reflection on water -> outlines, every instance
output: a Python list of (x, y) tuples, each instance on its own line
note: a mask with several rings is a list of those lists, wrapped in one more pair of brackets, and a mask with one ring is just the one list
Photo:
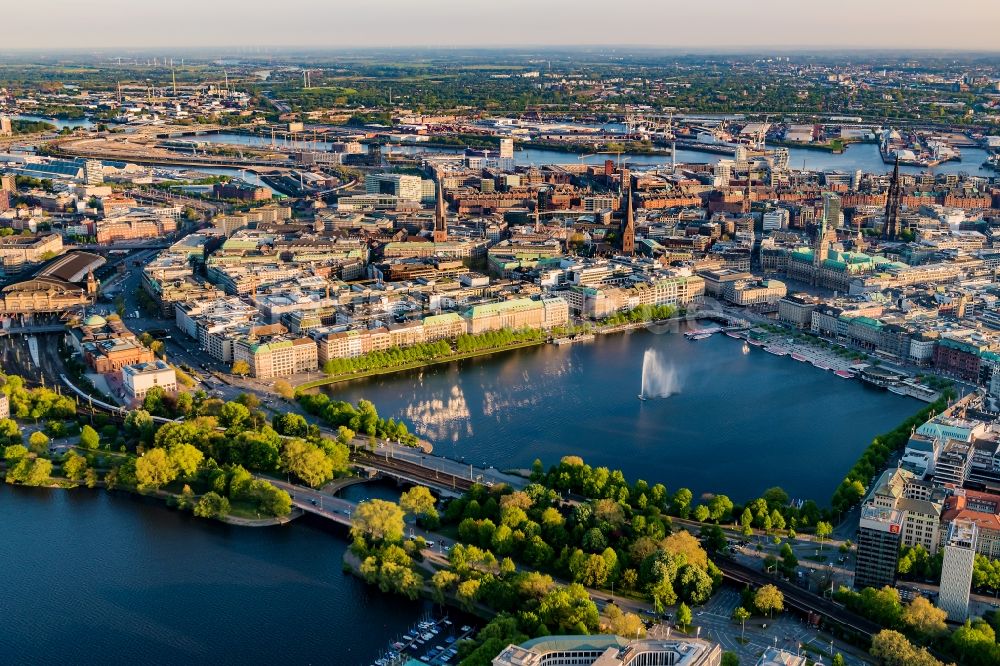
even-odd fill
[[(678, 334), (654, 335), (644, 331), (625, 335), (599, 336), (596, 342), (563, 346), (547, 345), (402, 374), (325, 387), (333, 397), (354, 402), (361, 398), (372, 400), (384, 416), (404, 419), (416, 433), (434, 443), (437, 454), (485, 462), (501, 468), (528, 467), (536, 457), (550, 465), (566, 454), (580, 454), (591, 464), (623, 469), (627, 476), (703, 491), (723, 492), (743, 500), (773, 485), (782, 485), (795, 497), (814, 497), (824, 502), (874, 435), (890, 429), (922, 406), (918, 402), (835, 378), (832, 374), (757, 350), (745, 355), (739, 342), (722, 336), (690, 343)], [(651, 349), (683, 379), (683, 391), (665, 400), (638, 401), (636, 397), (646, 349)]]
[(419, 398), (415, 393), (412, 401), (404, 411), (405, 418), (416, 427), (417, 434), (432, 441), (450, 441), (457, 442), (460, 436), (472, 437), (473, 433), (470, 412), (460, 385), (455, 384), (445, 396), (443, 391), (437, 391), (429, 397)]

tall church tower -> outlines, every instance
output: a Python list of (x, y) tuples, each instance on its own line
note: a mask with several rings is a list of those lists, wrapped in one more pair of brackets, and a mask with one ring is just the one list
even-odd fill
[(447, 241), (448, 234), (447, 231), (447, 215), (444, 202), (443, 189), (443, 184), (439, 176), (436, 183), (437, 193), (434, 219), (433, 240), (436, 243), (442, 243)]
[(633, 206), (633, 199), (631, 187), (631, 182), (629, 182), (627, 190), (625, 192), (625, 205), (626, 209), (624, 223), (622, 231), (622, 252), (626, 255), (633, 255), (635, 250), (635, 228)]
[(887, 197), (883, 234), (883, 238), (891, 241), (896, 240), (898, 232), (898, 223), (899, 211), (902, 195), (899, 179), (899, 158), (897, 154)]

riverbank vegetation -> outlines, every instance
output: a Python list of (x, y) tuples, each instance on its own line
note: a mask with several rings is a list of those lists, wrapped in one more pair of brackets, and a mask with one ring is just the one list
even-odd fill
[[(332, 377), (337, 377), (392, 368), (403, 368), (425, 364), (453, 360), (474, 352), (493, 351), (526, 344), (543, 342), (549, 336), (548, 332), (538, 329), (503, 329), (477, 334), (463, 334), (457, 337), (452, 345), (444, 340), (369, 352), (356, 357), (331, 359), (325, 363), (323, 369), (325, 373)], [(555, 330), (554, 335), (561, 332)]]
[(651, 305), (641, 305), (632, 309), (614, 314), (600, 321), (602, 326), (611, 327), (619, 326), (625, 324), (632, 324), (669, 319), (677, 315), (679, 311), (675, 306), (667, 305), (649, 306)]
[[(291, 504), (289, 494), (250, 472), (290, 474), (308, 485), (317, 486), (348, 472), (348, 445), (355, 433), (343, 427), (335, 439), (323, 437), (316, 426), (309, 426), (299, 414), (282, 414), (269, 424), (256, 396), (244, 394), (231, 403), (208, 397), (204, 392), (167, 394), (157, 388), (147, 393), (143, 408), (130, 411), (119, 428), (105, 414), (78, 415), (75, 401), (43, 387), (26, 389), (22, 377), (0, 375), (0, 388), (9, 398), (13, 417), (45, 425), (26, 436), (15, 419), (0, 419), (0, 441), (6, 468), (5, 480), (12, 484), (42, 486), (88, 486), (148, 494), (166, 499), (170, 504), (203, 517), (226, 519), (230, 516), (245, 519), (280, 518), (290, 514)], [(156, 423), (151, 413), (187, 419), (170, 423)]]
[[(370, 438), (388, 439), (415, 447), (419, 442), (418, 438), (410, 433), (404, 423), (380, 417), (375, 407), (370, 401), (360, 400), (356, 406), (346, 402), (332, 400), (324, 393), (316, 394), (300, 394), (298, 398), (299, 403), (306, 412), (316, 416), (333, 428), (337, 428), (341, 439), (351, 442), (355, 433), (366, 435)], [(347, 437), (349, 431), (351, 436)]]
[(953, 395), (949, 392), (917, 412), (890, 431), (875, 437), (848, 473), (835, 492), (831, 500), (831, 505), (835, 513), (844, 512), (857, 503), (865, 494), (872, 479), (884, 469), (891, 455), (905, 447), (913, 430), (928, 420), (932, 413), (941, 413), (947, 406)]
[(918, 596), (907, 604), (903, 604), (896, 589), (887, 586), (879, 590), (866, 588), (857, 593), (842, 586), (833, 597), (847, 608), (886, 628), (873, 639), (871, 653), (885, 663), (906, 666), (921, 664), (935, 666), (943, 663), (928, 651), (928, 647), (942, 657), (967, 666), (988, 666), (1000, 663), (1000, 645), (996, 641), (996, 613), (991, 613), (989, 619), (973, 619), (952, 631), (946, 623), (947, 612), (935, 607), (926, 597)]

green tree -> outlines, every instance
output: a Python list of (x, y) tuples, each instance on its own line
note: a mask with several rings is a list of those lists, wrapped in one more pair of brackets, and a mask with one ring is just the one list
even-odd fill
[(761, 587), (757, 590), (754, 596), (754, 606), (762, 613), (766, 613), (770, 618), (774, 612), (781, 612), (783, 609), (783, 594), (776, 586), (769, 584)]
[(712, 579), (704, 569), (687, 563), (679, 570), (676, 584), (680, 595), (692, 604), (697, 605), (703, 604), (710, 598), (713, 587)]
[(276, 393), (287, 400), (290, 400), (294, 398), (294, 390), (288, 382), (282, 379), (280, 379), (275, 381), (273, 387)]
[(444, 605), (448, 594), (455, 588), (460, 580), (459, 575), (447, 570), (438, 570), (431, 578), (432, 594), (436, 603)]
[(937, 608), (926, 598), (922, 596), (916, 596), (903, 610), (902, 619), (905, 624), (918, 634), (926, 639), (931, 640), (947, 632), (945, 621), (947, 617), (946, 611)]
[(228, 515), (230, 508), (230, 504), (228, 499), (211, 490), (200, 498), (194, 508), (193, 512), (195, 516), (206, 518), (211, 518), (218, 519)]
[(13, 444), (5, 447), (4, 452), (4, 458), (9, 461), (14, 461), (28, 457), (29, 453), (28, 449), (21, 444)]
[(180, 476), (188, 478), (194, 476), (198, 469), (204, 458), (204, 454), (194, 446), (189, 444), (173, 444), (167, 451), (169, 460), (172, 466), (176, 469)]
[(686, 488), (680, 488), (675, 494), (673, 500), (673, 512), (677, 515), (683, 518), (687, 518), (690, 509), (690, 505), (693, 498), (692, 492)]
[(237, 402), (228, 402), (223, 405), (219, 415), (219, 421), (222, 426), (228, 428), (242, 428), (250, 419), (250, 410), (245, 406)]
[(399, 505), (406, 514), (416, 517), (424, 516), (431, 517), (437, 517), (437, 511), (435, 507), (437, 501), (429, 489), (423, 486), (415, 486), (400, 495)]
[(69, 479), (73, 481), (79, 481), (83, 479), (87, 469), (87, 462), (86, 458), (72, 451), (70, 451), (63, 460), (62, 467), (64, 475)]
[(243, 360), (238, 360), (233, 362), (231, 369), (231, 374), (244, 377), (250, 374), (251, 370), (249, 363)]
[(373, 499), (361, 503), (354, 510), (351, 517), (351, 535), (355, 538), (368, 537), (375, 541), (397, 542), (402, 540), (404, 533), (404, 514), (402, 509), (395, 503), (377, 499)]
[(681, 602), (678, 607), (676, 615), (676, 622), (682, 630), (687, 631), (687, 629), (690, 625), (692, 621), (692, 613), (690, 608), (685, 603)]
[(732, 613), (732, 619), (741, 624), (741, 643), (744, 639), (745, 629), (745, 623), (751, 616), (750, 612), (745, 608), (741, 606), (737, 606)]
[(466, 612), (470, 612), (474, 609), (476, 600), (480, 590), (481, 581), (477, 579), (471, 579), (460, 582), (457, 587), (456, 593), (456, 597), (460, 605)]
[(154, 448), (135, 460), (135, 470), (137, 486), (140, 490), (155, 490), (173, 481), (177, 475), (177, 469), (168, 456), (167, 452), (161, 448)]
[(100, 443), (100, 438), (96, 430), (89, 425), (85, 425), (81, 428), (80, 435), (80, 445), (85, 448), (93, 450), (93, 449), (97, 449)]
[(646, 637), (646, 629), (641, 617), (633, 613), (625, 613), (617, 606), (613, 604), (609, 604), (605, 609), (608, 620), (607, 628), (612, 634), (630, 639), (637, 639)]
[(873, 637), (870, 652), (883, 666), (942, 666), (940, 662), (932, 656), (924, 649), (916, 649), (904, 635), (896, 631), (887, 629), (881, 631)]
[(48, 451), (49, 438), (42, 431), (35, 431), (29, 436), (28, 443), (28, 449), (37, 455), (45, 455)]
[(816, 536), (820, 543), (821, 550), (824, 541), (832, 534), (833, 530), (832, 526), (830, 523), (823, 521), (819, 521), (816, 525)]
[(723, 653), (721, 661), (721, 666), (739, 666), (739, 658), (737, 654), (731, 651), (727, 651)]
[(281, 457), (282, 468), (293, 474), (312, 487), (318, 487), (333, 477), (333, 463), (321, 448), (299, 439), (292, 439), (285, 442)]

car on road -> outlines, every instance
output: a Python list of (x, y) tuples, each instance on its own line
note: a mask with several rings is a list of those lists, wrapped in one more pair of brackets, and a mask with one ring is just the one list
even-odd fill
[(311, 499), (310, 501), (312, 505), (316, 506), (318, 503), (315, 499)]

